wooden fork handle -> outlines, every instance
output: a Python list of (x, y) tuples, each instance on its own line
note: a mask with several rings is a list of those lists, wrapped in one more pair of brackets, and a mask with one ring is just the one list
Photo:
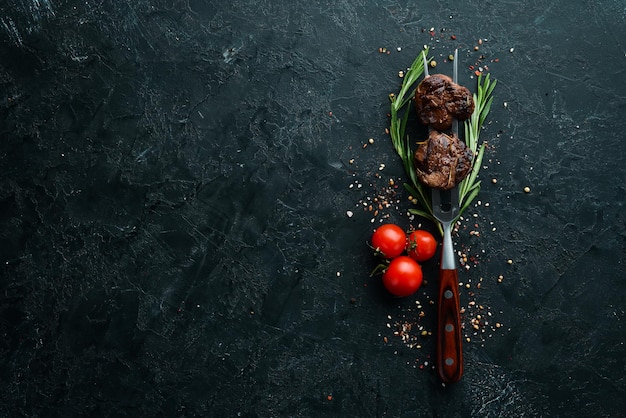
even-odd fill
[(440, 289), (439, 293), (438, 310), (437, 348), (437, 367), (439, 376), (444, 383), (454, 383), (461, 379), (463, 372), (463, 363), (461, 333), (460, 308), (458, 277), (458, 273), (456, 269), (441, 269), (439, 276)]

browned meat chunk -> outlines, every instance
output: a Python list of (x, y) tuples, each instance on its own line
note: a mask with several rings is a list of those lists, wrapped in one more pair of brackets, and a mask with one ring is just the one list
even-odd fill
[(466, 177), (471, 169), (473, 154), (471, 150), (455, 135), (450, 135), (433, 130), (432, 129), (427, 140), (420, 143), (414, 155), (416, 170), (420, 182), (432, 188), (439, 189), (452, 189)]
[(423, 124), (440, 131), (444, 131), (450, 129), (453, 118), (460, 120), (465, 120), (470, 117), (474, 109), (474, 103), (472, 95), (467, 88), (453, 82), (451, 78), (442, 74), (433, 74), (426, 78), (418, 85), (414, 99), (419, 120)]

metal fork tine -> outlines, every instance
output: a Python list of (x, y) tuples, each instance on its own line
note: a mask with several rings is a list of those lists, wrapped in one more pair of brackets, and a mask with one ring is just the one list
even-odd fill
[(451, 212), (452, 220), (456, 219), (459, 213), (460, 208), (459, 207), (459, 190), (456, 186), (455, 188), (451, 189)]
[[(453, 68), (453, 81), (454, 83), (458, 83), (458, 49), (455, 49), (454, 53)], [(455, 117), (452, 122), (451, 130), (452, 134), (456, 135), (458, 138), (459, 130), (459, 125), (458, 121)]]
[(436, 217), (440, 222), (441, 220), (440, 218), (441, 214), (441, 204), (440, 191), (436, 189), (431, 189), (431, 202), (435, 218)]
[(458, 49), (455, 49), (454, 55), (453, 70), (453, 81), (456, 83), (458, 83)]

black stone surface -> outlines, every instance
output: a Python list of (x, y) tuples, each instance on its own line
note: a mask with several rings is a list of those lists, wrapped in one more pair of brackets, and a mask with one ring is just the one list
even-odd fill
[[(145, 0), (123, 1), (17, 0), (0, 4), (0, 415), (5, 417), (156, 416), (360, 416), (515, 417), (526, 416), (622, 416), (626, 408), (625, 321), (625, 204), (626, 10), (622, 1), (319, 1), (273, 1)], [(432, 369), (434, 337), (427, 335), (435, 326), (436, 261), (423, 264), (427, 282), (413, 298), (395, 299), (385, 294), (378, 276), (368, 276), (377, 263), (366, 244), (371, 232), (382, 221), (417, 226), (421, 221), (408, 218), (408, 194), (400, 187), (387, 194), (390, 179), (401, 185), (405, 174), (386, 134), (389, 93), (399, 89), (398, 72), (409, 65), (425, 44), (430, 46), (442, 72), (452, 73), (446, 57), (459, 46), (463, 83), (474, 90), (479, 66), (498, 81), (492, 111), (481, 138), (490, 144), (481, 173), (483, 186), (478, 203), (464, 217), (455, 239), (458, 251), (470, 258), (460, 274), (465, 331), (465, 376), (460, 383), (443, 388)], [(392, 204), (375, 215), (366, 206), (382, 193)], [(481, 324), (475, 332), (470, 321), (480, 315)], [(404, 326), (407, 340), (393, 334)]]

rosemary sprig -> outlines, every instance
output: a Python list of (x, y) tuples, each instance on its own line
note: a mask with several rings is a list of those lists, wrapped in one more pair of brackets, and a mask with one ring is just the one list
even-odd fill
[(477, 92), (472, 95), (475, 103), (475, 109), (469, 120), (464, 123), (466, 144), (472, 151), (474, 156), (470, 173), (459, 185), (460, 215), (468, 207), (477, 196), (480, 190), (480, 186), (481, 182), (477, 178), (481, 166), (485, 148), (484, 141), (478, 149), (478, 142), (481, 129), (484, 122), (490, 110), (493, 99), (492, 94), (498, 80), (491, 80), (488, 73), (484, 78), (482, 74), (478, 75)]
[(426, 186), (422, 185), (418, 180), (415, 170), (412, 152), (409, 139), (406, 133), (406, 127), (410, 113), (411, 103), (415, 93), (415, 89), (414, 85), (424, 72), (424, 61), (431, 61), (427, 58), (428, 52), (428, 47), (419, 54), (405, 74), (401, 88), (398, 94), (390, 94), (391, 108), (390, 134), (393, 146), (400, 157), (410, 181), (409, 183), (405, 183), (404, 186), (411, 195), (416, 198), (421, 209), (411, 208), (410, 212), (431, 220), (436, 223), (437, 222), (433, 215), (429, 194)]
[[(427, 58), (429, 49), (425, 48), (414, 61), (405, 74), (401, 88), (398, 94), (390, 94), (391, 108), (390, 134), (393, 146), (402, 161), (409, 180), (403, 187), (417, 200), (419, 208), (410, 208), (409, 212), (433, 221), (441, 229), (439, 222), (434, 217), (428, 188), (419, 182), (415, 170), (410, 142), (406, 132), (406, 128), (415, 91), (414, 85), (424, 72), (424, 61), (428, 62), (432, 59)], [(469, 120), (464, 122), (465, 141), (467, 146), (472, 150), (474, 156), (470, 173), (459, 185), (460, 216), (469, 206), (479, 193), (481, 181), (477, 179), (481, 166), (485, 148), (485, 144), (478, 145), (480, 132), (488, 114), (493, 100), (492, 94), (497, 82), (496, 80), (491, 80), (488, 73), (484, 78), (482, 74), (478, 75), (477, 93), (473, 94), (475, 109)]]

